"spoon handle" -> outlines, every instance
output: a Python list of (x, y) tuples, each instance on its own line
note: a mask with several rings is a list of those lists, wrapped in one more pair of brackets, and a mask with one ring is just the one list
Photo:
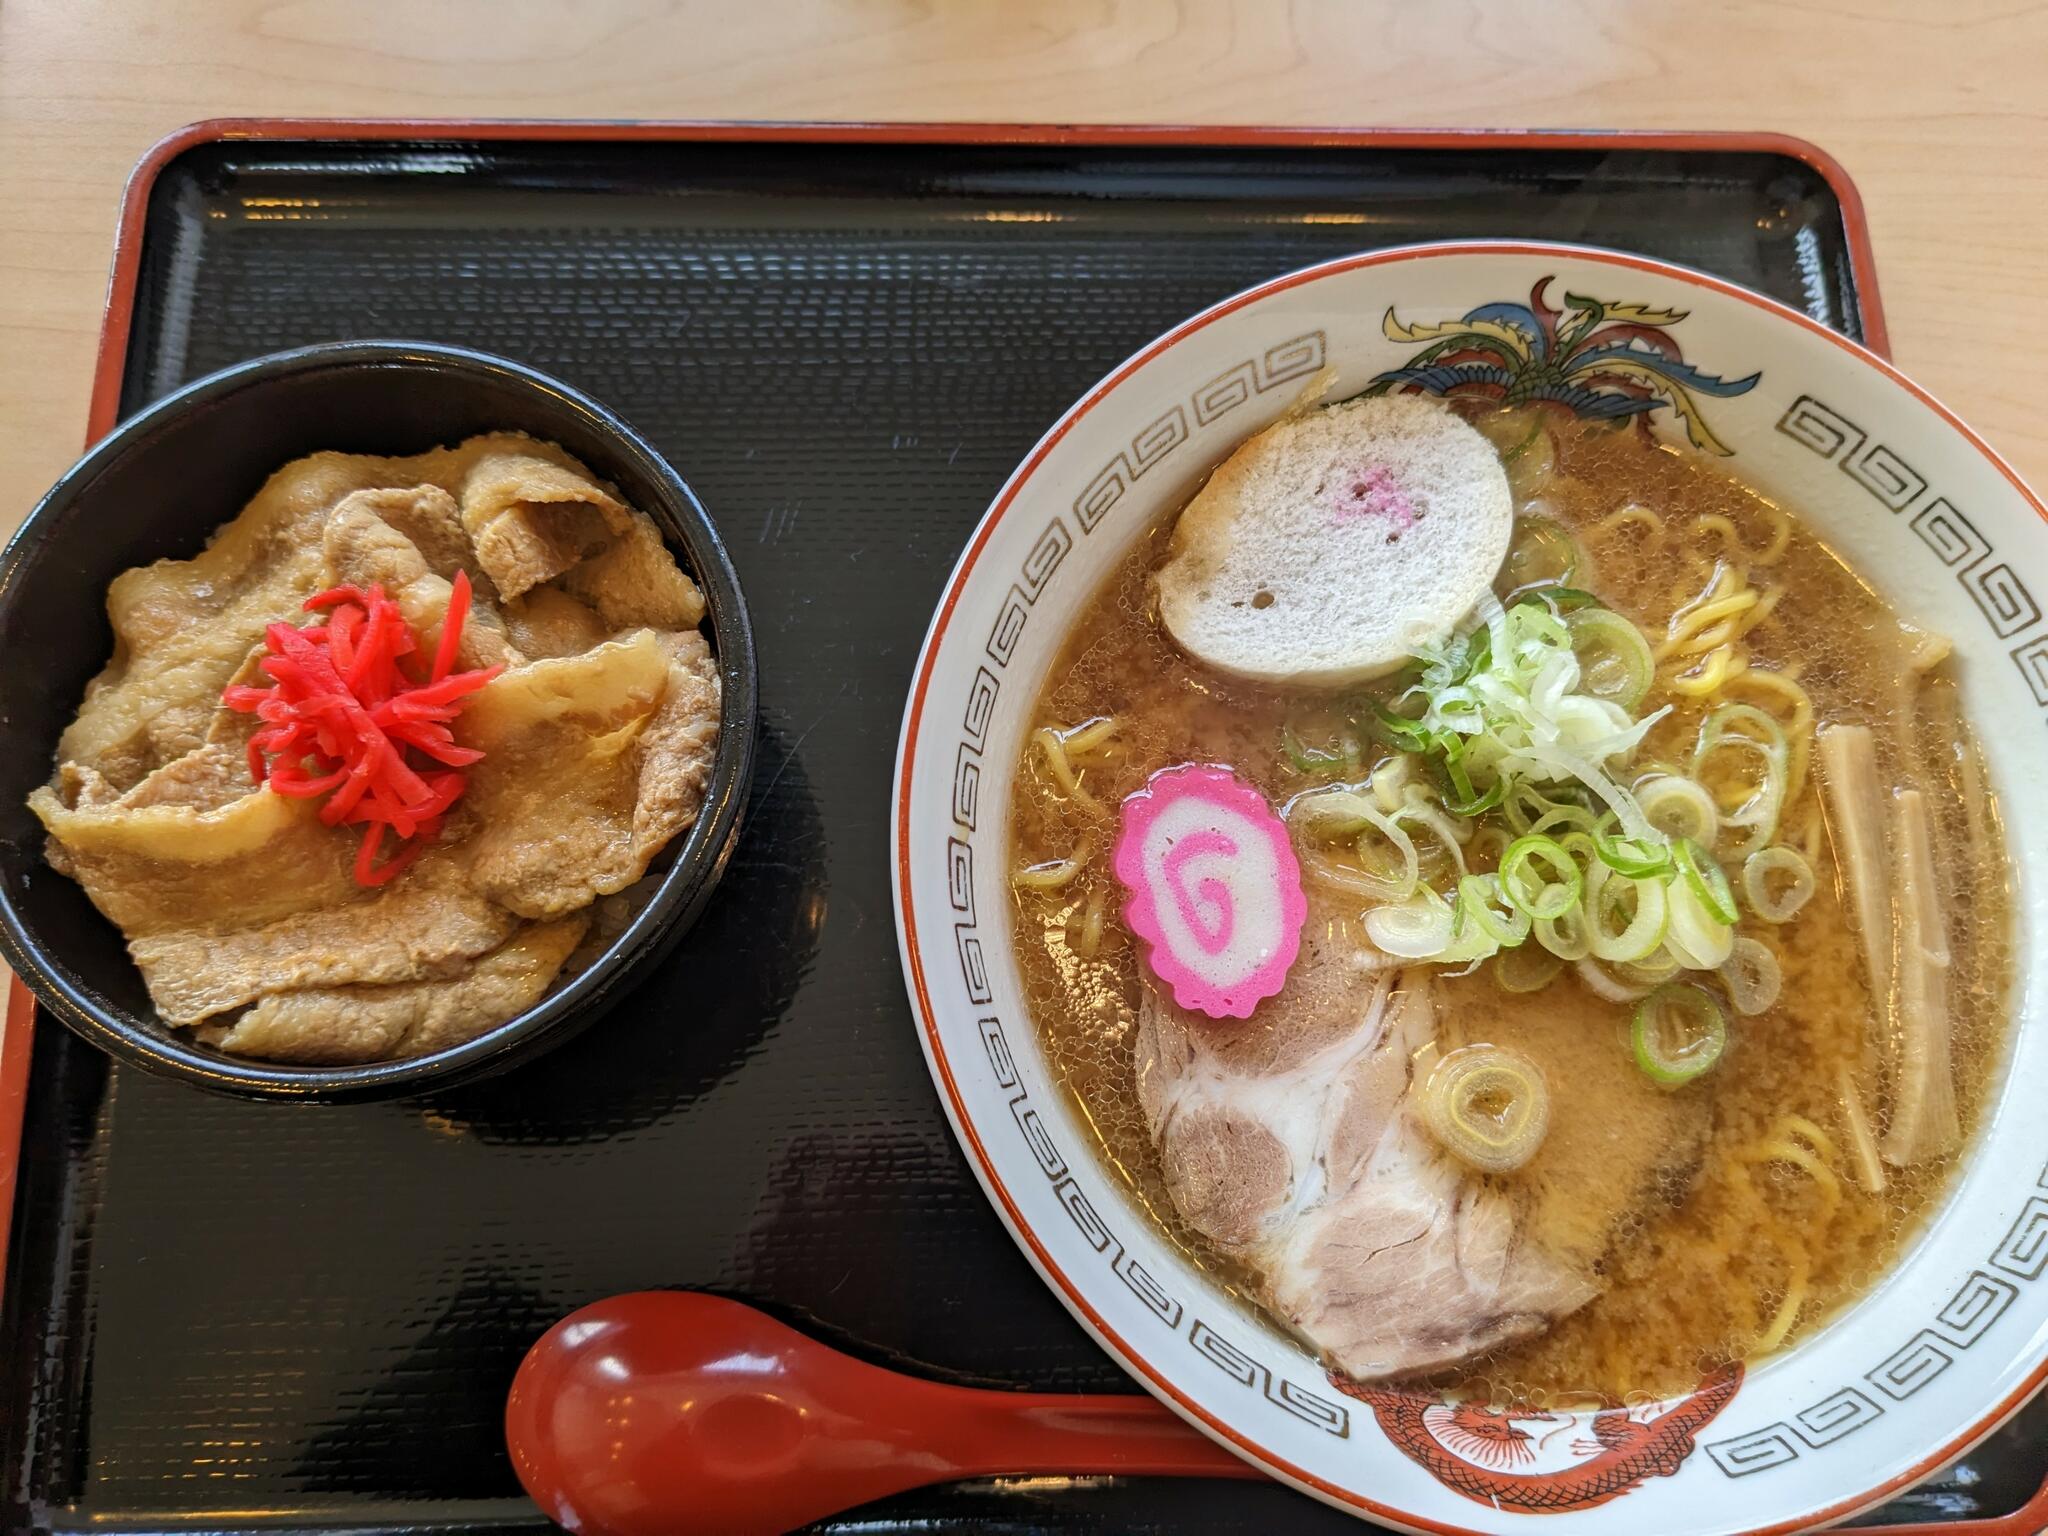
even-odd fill
[(1199, 1432), (1154, 1398), (1137, 1395), (1022, 1394), (974, 1391), (961, 1393), (963, 1411), (947, 1436), (960, 1475), (1097, 1475), (1262, 1478), (1267, 1475)]

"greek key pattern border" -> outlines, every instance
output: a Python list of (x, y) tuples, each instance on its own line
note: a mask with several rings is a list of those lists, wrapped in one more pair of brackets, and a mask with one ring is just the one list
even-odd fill
[(1704, 1444), (1707, 1454), (1727, 1477), (1740, 1478), (1794, 1462), (1808, 1450), (1824, 1449), (1879, 1420), (1888, 1404), (1907, 1401), (1944, 1372), (1991, 1331), (2020, 1295), (2020, 1286), (2036, 1283), (2048, 1269), (2048, 1166), (2043, 1167), (2036, 1186), (1981, 1268), (1972, 1269), (1931, 1321), (1864, 1374), (1860, 1383), (1840, 1386), (1786, 1419), (1740, 1435)]
[(1149, 1313), (1207, 1364), (1296, 1419), (1338, 1439), (1350, 1438), (1352, 1417), (1347, 1404), (1276, 1372), (1191, 1309), (1139, 1261), (1078, 1177), (1017, 1068), (1000, 1015), (995, 1011), (980, 916), (983, 904), (1002, 922), (1003, 901), (977, 902), (974, 837), (983, 814), (982, 769), (997, 701), (1037, 600), (1076, 542), (1093, 533), (1135, 482), (1170, 457), (1201, 428), (1267, 391), (1320, 370), (1327, 353), (1325, 333), (1317, 330), (1279, 343), (1221, 373), (1138, 432), (1091, 480), (1066, 515), (1052, 516), (1013, 575), (983, 645), (983, 656), (962, 702), (951, 795), (954, 829), (946, 844), (945, 888), (953, 919), (954, 942), (964, 998), (974, 1012), (990, 1072), (1006, 1099), (1015, 1131), (1085, 1243)]
[[(2043, 618), (2042, 607), (2010, 562), (2004, 560), (1963, 510), (1932, 488), (1928, 478), (1862, 427), (1812, 395), (1801, 395), (1777, 422), (1775, 429), (1834, 465), (1888, 512), (1906, 519), (1911, 531), (1953, 575), (1978, 608), (1996, 638), (2008, 642), (2035, 628)], [(2048, 705), (2048, 634), (2021, 642), (2010, 654), (2038, 702)]]
[(1075, 518), (1084, 533), (1092, 532), (1138, 480), (1188, 439), (1190, 416), (1197, 427), (1206, 427), (1246, 402), (1285, 383), (1306, 378), (1324, 367), (1328, 352), (1325, 333), (1318, 329), (1279, 343), (1253, 358), (1237, 363), (1195, 390), (1185, 403), (1176, 402), (1167, 412), (1140, 430), (1092, 476), (1071, 506)]

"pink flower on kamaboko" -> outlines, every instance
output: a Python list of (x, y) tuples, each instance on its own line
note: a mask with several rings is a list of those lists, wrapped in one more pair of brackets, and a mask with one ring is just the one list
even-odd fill
[(1279, 992), (1296, 957), (1307, 907), (1299, 868), (1286, 829), (1261, 794), (1225, 767), (1190, 764), (1163, 770), (1123, 802), (1121, 831), (1113, 854), (1114, 873), (1129, 893), (1124, 921), (1146, 946), (1148, 962), (1182, 1008), (1217, 1018), (1249, 1018), (1258, 1002)]

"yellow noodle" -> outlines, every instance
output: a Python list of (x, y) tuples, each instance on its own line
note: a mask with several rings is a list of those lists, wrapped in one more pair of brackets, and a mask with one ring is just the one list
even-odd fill
[(1069, 759), (1088, 759), (1101, 756), (1103, 751), (1113, 748), (1119, 721), (1115, 716), (1103, 716), (1061, 733)]
[(1731, 520), (1722, 514), (1705, 514), (1695, 519), (1694, 527), (1718, 535), (1723, 541), (1729, 554), (1738, 554), (1742, 553), (1742, 543), (1740, 534)]
[(1841, 1185), (1832, 1170), (1808, 1149), (1788, 1140), (1777, 1140), (1747, 1149), (1739, 1155), (1745, 1161), (1782, 1161), (1796, 1166), (1811, 1176), (1820, 1190), (1830, 1213), (1838, 1206), (1841, 1198)]
[(1739, 532), (1731, 520), (1721, 514), (1708, 514), (1695, 519), (1696, 526), (1721, 536), (1730, 555), (1739, 555), (1756, 564), (1770, 564), (1782, 557), (1789, 544), (1792, 529), (1789, 516), (1777, 507), (1767, 505), (1766, 509), (1774, 527), (1771, 537), (1762, 550), (1752, 551), (1745, 548)]
[(1682, 605), (1697, 594), (1699, 581), (1713, 579), (1719, 564), (1694, 550), (1684, 549), (1687, 570), (1693, 573), (1690, 585), (1684, 584), (1675, 585), (1671, 590), (1671, 597), (1674, 605)]
[(1781, 585), (1763, 589), (1763, 596), (1757, 599), (1757, 605), (1743, 615), (1735, 633), (1745, 635), (1768, 618), (1786, 591)]
[[(1666, 642), (1659, 660), (1688, 656), (1696, 656), (1734, 643), (1741, 636), (1740, 615), (1728, 615), (1721, 618), (1676, 644)], [(1755, 605), (1745, 604), (1745, 609)]]
[[(1732, 594), (1700, 603), (1673, 616), (1669, 623), (1666, 637), (1655, 652), (1657, 659), (1662, 660), (1680, 651), (1686, 642), (1717, 621), (1726, 621), (1757, 604), (1760, 596), (1754, 588), (1744, 587)], [(1732, 627), (1724, 639), (1707, 642), (1708, 647), (1734, 637)]]
[(1786, 1115), (1779, 1123), (1786, 1133), (1801, 1137), (1823, 1157), (1832, 1162), (1838, 1158), (1838, 1148), (1832, 1137), (1817, 1124), (1805, 1116), (1794, 1113)]
[(1733, 677), (1747, 671), (1747, 658), (1738, 657), (1731, 646), (1724, 646), (1711, 653), (1692, 669), (1669, 678), (1666, 684), (1672, 691), (1689, 697), (1702, 698), (1713, 694)]
[(1645, 526), (1652, 535), (1662, 535), (1665, 527), (1663, 518), (1652, 509), (1636, 504), (1630, 504), (1598, 520), (1587, 531), (1590, 536), (1604, 536), (1631, 525)]
[(1803, 731), (1811, 727), (1815, 715), (1810, 696), (1796, 680), (1792, 669), (1780, 670), (1759, 669), (1745, 674), (1744, 685), (1767, 691), (1791, 702), (1793, 709), (1792, 718), (1787, 728), (1792, 732)]
[(1810, 1271), (1809, 1262), (1804, 1252), (1793, 1254), (1790, 1263), (1791, 1273), (1785, 1294), (1769, 1323), (1757, 1338), (1754, 1346), (1757, 1352), (1765, 1353), (1777, 1348), (1789, 1334), (1806, 1297)]
[(1703, 585), (1688, 594), (1682, 589), (1674, 588), (1675, 609), (1667, 622), (1669, 633), (1676, 634), (1684, 632), (1680, 628), (1682, 621), (1696, 609), (1740, 591), (1746, 583), (1737, 571), (1725, 561), (1716, 560), (1710, 565), (1702, 559), (1696, 559), (1696, 567), (1708, 571)]
[(1032, 739), (1040, 748), (1054, 779), (1070, 798), (1093, 815), (1101, 811), (1100, 803), (1083, 787), (1069, 759), (1064, 739), (1058, 731), (1048, 727), (1034, 732)]
[(1084, 958), (1093, 959), (1099, 952), (1104, 932), (1105, 904), (1101, 891), (1097, 891), (1089, 897), (1079, 939), (1073, 946), (1076, 952)]
[(1045, 890), (1058, 889), (1068, 884), (1080, 873), (1092, 854), (1092, 842), (1084, 837), (1066, 858), (1021, 867), (1013, 873), (1013, 884), (1027, 888)]

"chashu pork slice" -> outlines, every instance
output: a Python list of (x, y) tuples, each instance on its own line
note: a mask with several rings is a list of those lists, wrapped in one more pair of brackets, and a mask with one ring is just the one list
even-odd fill
[(1524, 1239), (1514, 1202), (1440, 1153), (1417, 1117), (1415, 1057), (1434, 1040), (1434, 1013), (1426, 972), (1375, 973), (1369, 992), (1339, 1013), (1326, 989), (1290, 989), (1234, 1028), (1187, 1015), (1146, 988), (1139, 1011), (1137, 1064), (1140, 1099), (1175, 1207), (1202, 1234), (1259, 1273), (1263, 1302), (1344, 1374), (1367, 1381), (1441, 1368), (1542, 1329), (1591, 1300), (1597, 1289), (1577, 1269)]

